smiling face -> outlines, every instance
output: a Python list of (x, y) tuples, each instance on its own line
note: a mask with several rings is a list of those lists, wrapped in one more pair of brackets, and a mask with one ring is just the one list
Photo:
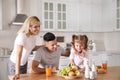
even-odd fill
[(74, 46), (74, 47), (78, 53), (81, 53), (84, 48), (84, 44), (80, 41), (75, 41)]
[(57, 43), (56, 38), (55, 40), (49, 41), (45, 41), (45, 45), (50, 52), (53, 52), (57, 50)]
[(74, 49), (79, 53), (80, 53), (84, 50), (87, 50), (88, 45), (87, 47), (88, 37), (85, 35), (73, 35), (72, 38), (72, 43), (71, 41), (72, 44)]
[(31, 26), (30, 25), (29, 31), (31, 35), (37, 35), (39, 33), (40, 29), (40, 22), (37, 22), (37, 23)]

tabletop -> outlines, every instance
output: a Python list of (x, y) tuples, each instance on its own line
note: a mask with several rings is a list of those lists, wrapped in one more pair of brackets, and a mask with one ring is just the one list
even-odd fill
[[(20, 79), (18, 80), (67, 80), (63, 77), (59, 76), (59, 75), (54, 73), (51, 77), (46, 77), (46, 75), (44, 74), (22, 74), (20, 75)], [(102, 74), (98, 74), (96, 80), (120, 80), (120, 66), (116, 67), (108, 67), (108, 69), (106, 73)], [(75, 79), (71, 79), (74, 80), (85, 80), (84, 77), (84, 73), (82, 76)], [(8, 78), (9, 76), (9, 80), (13, 80), (11, 79), (13, 75), (9, 75)]]

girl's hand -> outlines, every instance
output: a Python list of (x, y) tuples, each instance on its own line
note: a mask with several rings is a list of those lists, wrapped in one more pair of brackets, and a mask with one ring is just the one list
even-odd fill
[(15, 74), (12, 78), (12, 80), (16, 80), (20, 78), (20, 74)]
[(71, 63), (70, 66), (77, 66), (73, 63)]
[(85, 72), (85, 68), (83, 68), (79, 69), (80, 72), (84, 73)]

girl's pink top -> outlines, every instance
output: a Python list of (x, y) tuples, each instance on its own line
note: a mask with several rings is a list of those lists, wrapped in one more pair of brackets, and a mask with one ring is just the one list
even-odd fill
[(88, 59), (88, 56), (87, 51), (83, 50), (85, 51), (82, 51), (82, 53), (78, 53), (72, 48), (71, 47), (70, 59), (73, 59), (76, 66), (78, 66), (80, 68), (84, 68), (87, 63)]

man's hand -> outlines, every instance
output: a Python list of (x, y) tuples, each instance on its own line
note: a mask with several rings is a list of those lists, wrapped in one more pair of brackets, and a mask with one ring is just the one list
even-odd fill
[(20, 74), (15, 74), (12, 78), (12, 80), (16, 80), (20, 78)]

